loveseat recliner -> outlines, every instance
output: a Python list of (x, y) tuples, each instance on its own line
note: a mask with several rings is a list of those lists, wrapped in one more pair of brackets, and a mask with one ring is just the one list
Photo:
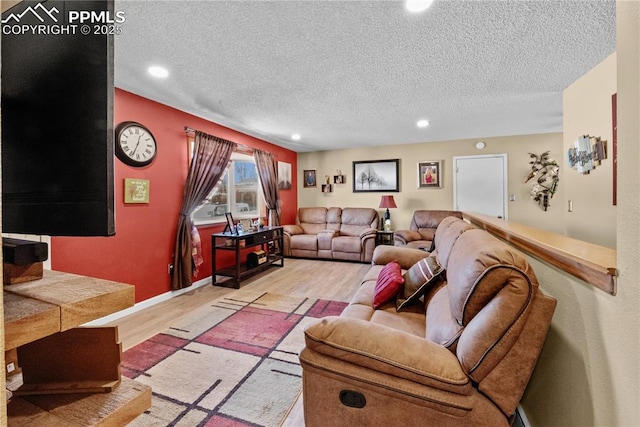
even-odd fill
[(415, 210), (410, 225), (409, 230), (397, 230), (394, 234), (394, 244), (397, 246), (406, 246), (414, 248), (424, 248), (426, 251), (431, 249), (432, 243), (437, 227), (444, 218), (451, 216), (463, 219), (462, 212), (449, 210)]
[[(303, 371), (303, 402), (306, 427), (343, 426), (508, 426), (537, 362), (556, 306), (556, 300), (545, 295), (540, 291), (536, 277), (525, 257), (509, 245), (457, 218), (445, 218), (435, 233), (435, 252), (429, 253), (408, 247), (378, 246), (374, 253), (373, 264), (348, 306), (339, 317), (327, 317), (312, 324), (305, 330), (305, 347), (299, 356)], [(445, 271), (434, 276), (423, 289), (424, 294), (418, 302), (398, 312), (394, 298), (375, 310), (372, 305), (379, 277), (396, 260), (404, 273), (405, 286), (412, 273), (428, 275), (423, 265), (440, 265)]]
[(303, 207), (298, 210), (295, 225), (283, 225), (283, 255), (290, 257), (313, 258), (367, 262), (371, 261), (375, 244), (375, 240), (379, 218), (377, 211), (371, 208)]

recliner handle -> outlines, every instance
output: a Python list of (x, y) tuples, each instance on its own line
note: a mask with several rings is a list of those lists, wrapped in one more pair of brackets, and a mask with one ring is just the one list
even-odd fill
[(366, 400), (365, 396), (361, 393), (356, 391), (348, 390), (341, 390), (339, 396), (340, 402), (344, 405), (348, 407), (357, 408), (364, 408), (366, 405)]

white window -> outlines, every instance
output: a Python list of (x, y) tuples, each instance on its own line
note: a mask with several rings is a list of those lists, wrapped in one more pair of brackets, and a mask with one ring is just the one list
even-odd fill
[(193, 220), (198, 224), (226, 222), (225, 213), (230, 211), (234, 219), (249, 218), (258, 218), (263, 211), (264, 203), (256, 165), (253, 157), (245, 154), (233, 153), (228, 167), (223, 177), (216, 185), (205, 201), (193, 214)]

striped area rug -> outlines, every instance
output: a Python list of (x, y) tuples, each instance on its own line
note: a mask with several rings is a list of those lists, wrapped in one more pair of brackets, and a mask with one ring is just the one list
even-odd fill
[(307, 325), (324, 316), (339, 315), (347, 304), (343, 302), (320, 300), (266, 293), (258, 296), (232, 296), (226, 297), (183, 318), (166, 331), (130, 349), (123, 354), (122, 375), (153, 387), (152, 407), (129, 425), (134, 426), (208, 426), (232, 427), (249, 426), (279, 427), (296, 400), (302, 387), (298, 355), (304, 345), (303, 330)]

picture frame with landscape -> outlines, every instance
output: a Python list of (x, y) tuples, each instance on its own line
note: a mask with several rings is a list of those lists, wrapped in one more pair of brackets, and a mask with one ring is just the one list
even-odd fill
[(353, 193), (366, 192), (399, 192), (399, 159), (388, 159), (385, 160), (353, 161)]

